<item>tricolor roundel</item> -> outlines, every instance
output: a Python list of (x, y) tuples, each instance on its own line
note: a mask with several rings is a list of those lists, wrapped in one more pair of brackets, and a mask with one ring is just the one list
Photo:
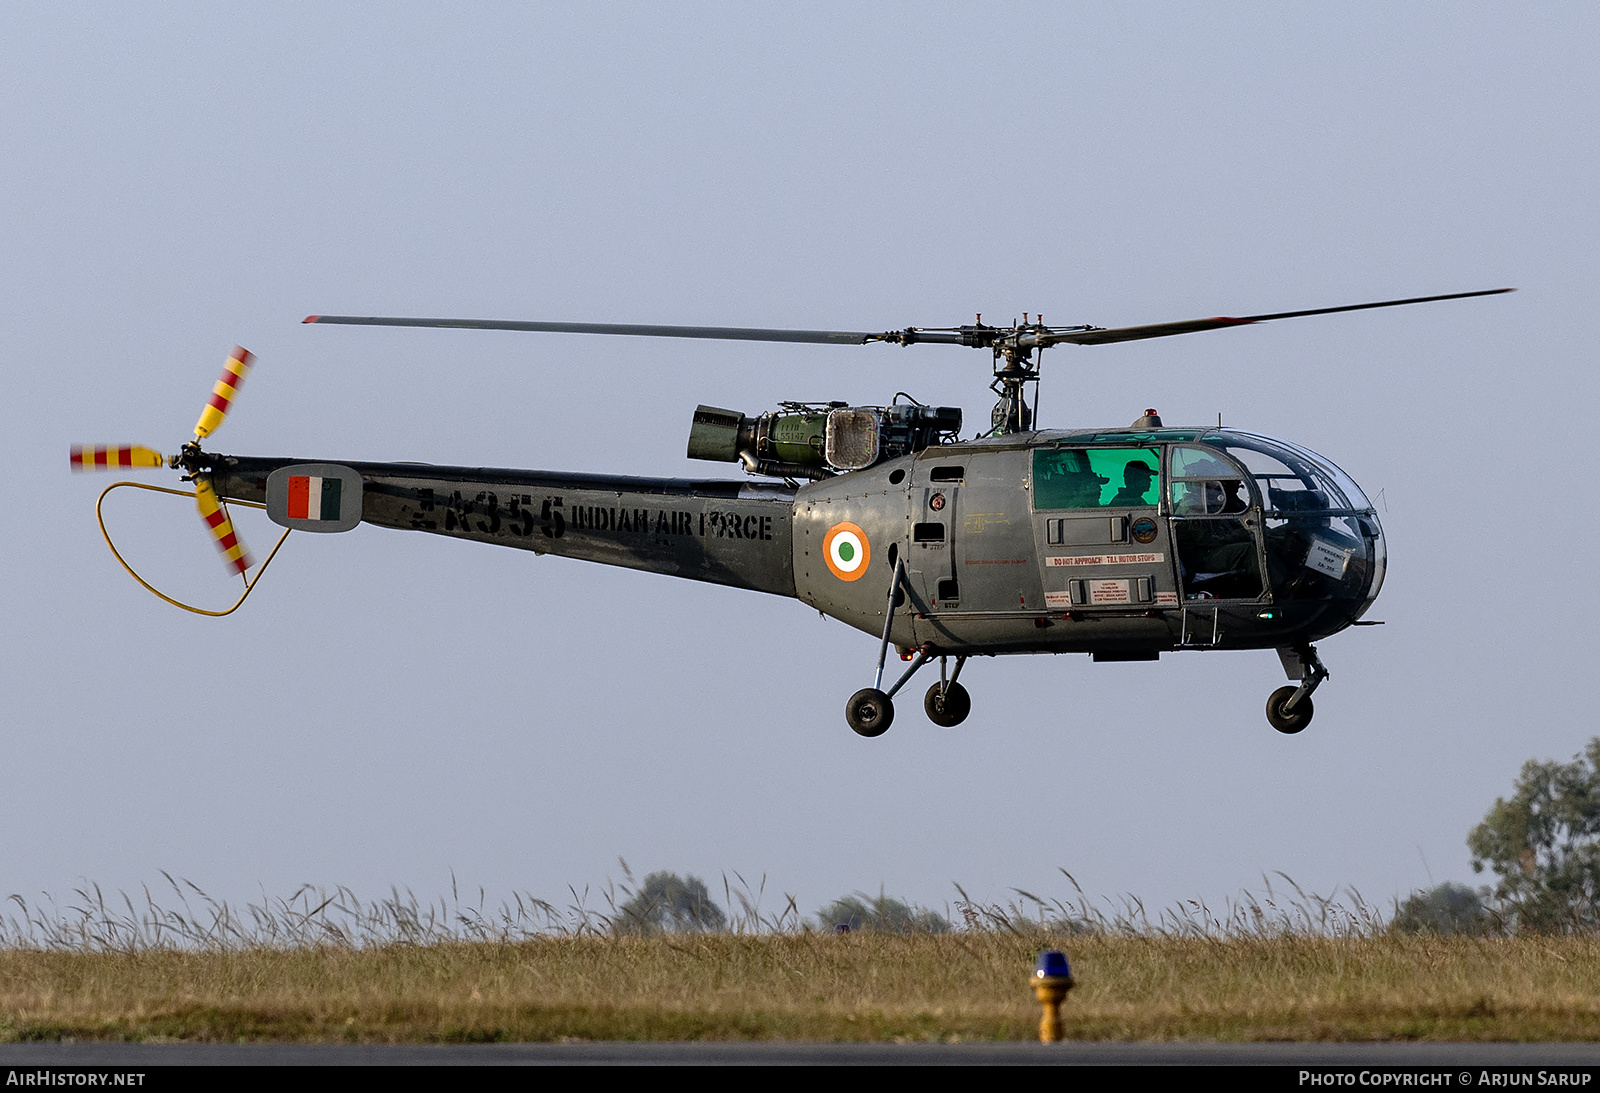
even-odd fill
[(842, 581), (855, 581), (865, 574), (870, 558), (870, 545), (867, 535), (857, 524), (842, 521), (830, 528), (824, 539), (824, 556), (830, 571)]
[(333, 532), (350, 530), (360, 523), (362, 512), (362, 479), (359, 473), (348, 467), (326, 464), (301, 464), (279, 468), (269, 476), (267, 484), (267, 506), (269, 518), (280, 525), (298, 530)]

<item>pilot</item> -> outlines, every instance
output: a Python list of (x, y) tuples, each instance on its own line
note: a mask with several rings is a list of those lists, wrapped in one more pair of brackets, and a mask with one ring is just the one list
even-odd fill
[(1245, 511), (1248, 507), (1247, 503), (1240, 495), (1243, 483), (1237, 479), (1227, 479), (1219, 481), (1207, 481), (1206, 486), (1206, 505), (1205, 510), (1207, 514), (1231, 514)]
[[(1239, 520), (1185, 520), (1178, 530), (1177, 543), (1186, 586), (1223, 598), (1253, 598), (1261, 592), (1261, 580), (1254, 536)], [(1205, 482), (1205, 511), (1212, 516), (1244, 512), (1249, 506), (1240, 494), (1242, 483), (1238, 478)]]
[(1157, 473), (1147, 464), (1140, 461), (1131, 461), (1126, 464), (1124, 471), (1124, 486), (1110, 501), (1110, 507), (1121, 507), (1144, 506), (1154, 503), (1145, 498)]

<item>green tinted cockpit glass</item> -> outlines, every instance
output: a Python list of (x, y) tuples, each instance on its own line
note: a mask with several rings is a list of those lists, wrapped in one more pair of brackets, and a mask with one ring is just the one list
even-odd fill
[(1215, 451), (1199, 447), (1176, 446), (1171, 450), (1169, 472), (1172, 478), (1196, 477), (1220, 479), (1240, 477), (1238, 470)]
[(1153, 506), (1157, 504), (1160, 460), (1159, 449), (1121, 447), (1096, 449), (1039, 449), (1034, 452), (1033, 477), (1035, 509), (1126, 507)]

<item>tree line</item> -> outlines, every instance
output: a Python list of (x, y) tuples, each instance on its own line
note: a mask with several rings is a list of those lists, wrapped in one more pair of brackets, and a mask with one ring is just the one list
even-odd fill
[[(1567, 762), (1529, 760), (1515, 779), (1510, 797), (1499, 797), (1467, 838), (1473, 872), (1491, 874), (1495, 882), (1475, 888), (1448, 881), (1398, 902), (1387, 929), (1396, 934), (1499, 936), (1593, 933), (1600, 925), (1600, 736)], [(649, 874), (619, 907), (611, 925), (617, 933), (645, 934), (721, 931), (729, 920), (700, 878), (663, 871)], [(806, 927), (831, 932), (945, 933), (952, 925), (939, 913), (886, 896), (856, 893), (840, 897), (818, 910)]]
[(1510, 798), (1499, 798), (1467, 838), (1474, 873), (1491, 872), (1496, 882), (1476, 889), (1450, 882), (1413, 895), (1397, 907), (1391, 926), (1393, 932), (1485, 936), (1592, 933), (1600, 919), (1600, 741), (1598, 736), (1569, 762), (1528, 760), (1515, 781)]

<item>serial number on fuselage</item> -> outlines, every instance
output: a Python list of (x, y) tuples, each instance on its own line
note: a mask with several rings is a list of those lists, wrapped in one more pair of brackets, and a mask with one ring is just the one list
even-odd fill
[(773, 541), (773, 516), (719, 510), (699, 512), (647, 508), (576, 504), (568, 505), (561, 495), (536, 499), (530, 494), (503, 494), (485, 490), (471, 497), (453, 490), (448, 497), (438, 496), (431, 487), (415, 490), (417, 508), (411, 515), (410, 528), (418, 530), (529, 538), (537, 533), (548, 539), (561, 538), (570, 531), (640, 536), (663, 539), (687, 537)]

